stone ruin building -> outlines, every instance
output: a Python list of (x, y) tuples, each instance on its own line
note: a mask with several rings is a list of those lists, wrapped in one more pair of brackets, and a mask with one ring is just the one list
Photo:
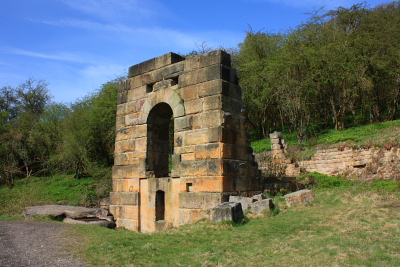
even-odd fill
[(116, 220), (117, 227), (124, 227), (131, 230), (145, 232), (152, 232), (194, 222), (209, 217), (212, 209), (223, 202), (228, 201), (230, 195), (249, 195), (261, 191), (260, 173), (246, 132), (242, 97), (236, 74), (231, 67), (230, 55), (220, 50), (185, 58), (172, 52), (130, 67), (128, 79), (119, 84), (116, 133), (115, 162), (113, 169), (113, 191), (110, 195), (111, 201), (110, 210)]

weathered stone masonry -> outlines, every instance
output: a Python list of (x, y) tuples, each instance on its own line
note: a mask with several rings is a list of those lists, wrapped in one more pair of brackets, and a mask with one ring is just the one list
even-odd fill
[[(176, 54), (170, 53), (130, 67), (128, 79), (120, 83), (118, 97), (116, 144), (115, 153), (115, 165), (113, 169), (113, 188), (110, 209), (116, 220), (117, 227), (124, 227), (134, 231), (151, 232), (194, 222), (204, 218), (209, 218), (210, 210), (221, 203), (228, 200), (228, 196), (261, 191), (260, 172), (254, 158), (244, 127), (243, 105), (236, 75), (231, 68), (230, 55), (220, 50), (184, 59)], [(168, 169), (169, 131), (171, 116), (174, 120), (172, 171)]]
[[(306, 160), (291, 164), (291, 160), (287, 158), (286, 151), (286, 145), (284, 145), (284, 140), (281, 133), (275, 132), (270, 135), (272, 150), (271, 154), (272, 158), (273, 167), (280, 167), (282, 176), (293, 177), (303, 172), (317, 172), (329, 175), (338, 175), (342, 177), (366, 181), (366, 180), (383, 179), (400, 180), (400, 151), (397, 146), (382, 148), (377, 147), (367, 148), (352, 148), (347, 146), (339, 145), (326, 149), (321, 149), (316, 152), (310, 160)], [(263, 165), (260, 169), (266, 169)], [(272, 166), (265, 166), (270, 168)]]

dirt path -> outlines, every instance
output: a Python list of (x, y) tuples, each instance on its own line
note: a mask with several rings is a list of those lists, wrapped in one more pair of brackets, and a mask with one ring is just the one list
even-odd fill
[(62, 234), (70, 226), (59, 223), (52, 223), (28, 221), (0, 221), (0, 266), (5, 267), (13, 266), (17, 267), (32, 266), (86, 266), (85, 262), (74, 257), (64, 249), (64, 245), (69, 239)]

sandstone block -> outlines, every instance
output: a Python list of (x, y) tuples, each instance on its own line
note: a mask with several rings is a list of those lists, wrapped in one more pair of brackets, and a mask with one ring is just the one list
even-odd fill
[(215, 110), (211, 111), (202, 113), (200, 118), (202, 127), (205, 128), (213, 127), (222, 125), (225, 115), (224, 117), (224, 112), (219, 110)]
[(134, 141), (132, 140), (122, 140), (120, 141), (116, 141), (115, 146), (115, 153), (118, 154), (126, 152), (131, 152), (135, 151)]
[(184, 154), (181, 154), (181, 160), (184, 161), (191, 161), (196, 159), (195, 154), (196, 153), (188, 153)]
[(228, 202), (224, 202), (211, 210), (211, 214), (210, 219), (214, 222), (219, 222), (228, 220), (232, 221), (237, 222), (244, 217), (243, 211), (240, 203)]
[(166, 54), (146, 61), (136, 65), (134, 65), (129, 68), (128, 77), (133, 77), (144, 73), (170, 65), (181, 61), (185, 59), (184, 58), (177, 54), (173, 53), (168, 53)]
[(179, 193), (179, 208), (188, 209), (210, 209), (216, 206), (222, 202), (222, 197), (221, 193), (199, 192), (183, 192)]
[(186, 114), (192, 114), (199, 113), (203, 111), (203, 104), (204, 100), (202, 99), (197, 99), (193, 100), (185, 101), (184, 104), (186, 112)]
[(208, 144), (200, 145), (196, 146), (195, 151), (195, 158), (196, 160), (213, 159), (221, 158), (221, 145), (218, 143), (211, 143), (213, 144)]
[(89, 208), (76, 206), (58, 205), (45, 205), (41, 206), (32, 206), (26, 207), (24, 211), (23, 210), (23, 215), (28, 218), (34, 215), (42, 215), (46, 216), (50, 215), (55, 216), (61, 216), (68, 217), (73, 219), (83, 217), (93, 217), (106, 216), (107, 212), (101, 209), (95, 208)]
[(251, 198), (258, 201), (260, 201), (268, 198), (263, 194), (262, 193), (260, 194), (255, 195)]
[[(165, 67), (154, 70), (141, 75), (142, 79), (142, 82), (150, 86), (151, 86), (157, 82), (164, 80), (162, 79), (167, 79), (174, 78), (182, 74), (183, 72), (183, 64), (184, 63), (181, 62), (166, 66)], [(145, 90), (149, 91), (148, 89)]]
[(217, 50), (215, 51), (214, 51), (195, 56), (186, 58), (185, 63), (185, 71), (188, 71), (197, 69), (202, 68), (213, 65), (221, 64), (228, 67), (231, 67), (230, 60), (230, 55), (227, 53), (221, 50)]
[(230, 95), (229, 88), (229, 83), (221, 80), (212, 80), (214, 81), (210, 81), (199, 84), (197, 88), (198, 88), (198, 96), (201, 97), (205, 97), (215, 95), (219, 95), (221, 94), (229, 96)]
[(193, 129), (193, 116), (186, 116), (179, 118), (175, 118), (174, 121), (174, 127), (176, 132), (179, 132)]
[(123, 179), (123, 182), (122, 191), (127, 192), (139, 192), (139, 177), (138, 177), (134, 179)]
[(113, 191), (116, 192), (123, 191), (123, 179), (117, 179), (113, 178), (112, 185)]
[(300, 205), (304, 205), (311, 202), (315, 200), (315, 195), (313, 191), (311, 190), (304, 189), (290, 194), (285, 195), (284, 197), (286, 201), (287, 206), (291, 207), (293, 206)]
[(194, 223), (200, 220), (205, 218), (209, 218), (210, 214), (210, 212), (209, 210), (197, 209), (186, 209), (180, 208), (179, 211), (179, 224), (182, 225), (192, 223)]
[(194, 85), (186, 87), (180, 89), (180, 93), (181, 97), (187, 101), (190, 100), (198, 99), (198, 89), (199, 85)]
[(132, 138), (133, 128), (131, 127), (125, 127), (127, 128), (123, 128), (116, 130), (116, 141), (129, 139)]
[(282, 139), (282, 133), (276, 131), (272, 133), (270, 135), (271, 140), (272, 139)]
[(125, 228), (132, 231), (139, 231), (139, 225), (138, 220), (127, 219), (119, 218), (116, 221), (116, 227), (119, 228)]
[(128, 91), (122, 91), (124, 92), (119, 92), (117, 98), (117, 104), (120, 105), (118, 104), (123, 104), (127, 102), (128, 98)]
[(199, 129), (201, 130), (194, 130), (186, 132), (184, 137), (183, 144), (185, 146), (189, 146), (193, 145), (204, 144), (208, 142), (207, 130)]
[(206, 97), (204, 99), (204, 111), (208, 111), (213, 110), (222, 109), (222, 95), (216, 95), (212, 96)]
[(198, 178), (200, 177), (193, 177), (181, 178), (180, 181), (180, 191), (183, 192), (223, 192), (224, 178), (223, 176), (204, 176), (199, 179)]
[(127, 102), (130, 102), (138, 100), (142, 98), (143, 98), (144, 95), (146, 95), (147, 89), (146, 85), (142, 85), (144, 86), (137, 87), (128, 91), (127, 98)]
[(125, 116), (127, 112), (127, 103), (122, 104), (118, 105), (117, 106), (117, 116)]
[(230, 68), (227, 67), (222, 65), (215, 65), (211, 66), (183, 73), (180, 77), (179, 82), (179, 86), (183, 88), (184, 87), (196, 84), (202, 83), (213, 80), (221, 79), (227, 81), (231, 80), (230, 79)]
[(110, 195), (110, 200), (113, 206), (114, 205), (132, 205), (137, 206), (139, 202), (138, 201), (139, 197), (139, 193), (137, 192), (111, 192)]
[(125, 120), (125, 116), (117, 116), (116, 119), (116, 129), (126, 128), (124, 127), (126, 127)]
[(265, 210), (270, 210), (274, 208), (274, 203), (273, 205), (272, 199), (265, 199), (258, 201), (254, 202), (249, 205), (249, 210), (254, 213), (260, 213)]
[(255, 200), (252, 198), (248, 197), (234, 196), (230, 196), (229, 198), (229, 202), (240, 203), (243, 210), (249, 210), (250, 208), (250, 204), (257, 200)]
[(130, 85), (131, 81), (129, 79), (125, 79), (127, 80), (120, 81), (118, 85), (118, 91), (119, 93), (122, 92), (129, 90), (131, 87), (131, 83)]

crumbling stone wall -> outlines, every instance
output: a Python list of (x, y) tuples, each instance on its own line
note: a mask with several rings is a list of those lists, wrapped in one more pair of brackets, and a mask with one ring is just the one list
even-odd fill
[[(231, 68), (230, 55), (220, 50), (212, 52), (192, 57), (184, 58), (174, 53), (170, 53), (130, 67), (128, 79), (120, 83), (118, 97), (116, 144), (115, 153), (115, 165), (113, 169), (113, 191), (110, 195), (111, 201), (110, 210), (116, 219), (117, 227), (124, 227), (134, 231), (151, 232), (197, 221), (209, 217), (211, 209), (228, 199), (230, 195), (261, 191), (260, 174), (244, 126), (243, 106), (241, 92), (235, 72)], [(170, 139), (173, 138), (173, 155), (169, 160)], [(172, 171), (169, 170), (169, 161), (172, 162)], [(173, 137), (169, 134), (173, 124)]]
[(350, 178), (361, 180), (387, 179), (400, 180), (400, 152), (396, 147), (388, 150), (382, 148), (354, 149), (350, 147), (335, 147), (337, 148), (324, 149), (317, 151), (311, 159), (312, 160), (299, 162), (299, 166), (303, 169), (310, 172), (318, 172), (330, 175), (339, 175)]
[(286, 154), (287, 144), (286, 146), (281, 133), (275, 132), (270, 135), (272, 151), (271, 152), (271, 164), (264, 167), (265, 170), (273, 168), (280, 171), (280, 175), (288, 177), (293, 177), (303, 172), (317, 172), (329, 175), (338, 175), (349, 178), (361, 180), (386, 179), (400, 180), (400, 151), (397, 147), (383, 148), (363, 148), (357, 149), (345, 146), (339, 146), (326, 149), (319, 149), (310, 160), (299, 161), (293, 164)]

